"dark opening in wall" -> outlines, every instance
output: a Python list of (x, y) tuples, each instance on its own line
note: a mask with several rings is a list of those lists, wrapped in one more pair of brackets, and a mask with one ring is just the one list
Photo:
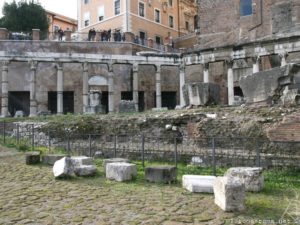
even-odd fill
[(105, 112), (108, 113), (108, 92), (102, 91), (101, 102), (101, 103), (104, 107), (105, 108)]
[[(177, 104), (176, 92), (161, 92), (162, 106), (163, 107), (167, 107), (169, 109), (175, 109), (175, 108)], [(154, 102), (155, 104), (153, 105), (156, 105), (156, 91), (154, 94)]]
[[(69, 113), (74, 113), (74, 92), (72, 91), (64, 91), (63, 94), (63, 112), (64, 114)], [(48, 92), (48, 110), (51, 111), (52, 114), (56, 114), (57, 112), (57, 92), (53, 92), (55, 91), (51, 92)]]
[(15, 92), (9, 92), (8, 95), (8, 110), (10, 114), (13, 117), (15, 115), (16, 111), (23, 111), (24, 115), (24, 116), (28, 116), (30, 112), (30, 92), (17, 91)]
[[(144, 111), (145, 107), (144, 92), (140, 91), (139, 91), (138, 96), (139, 100), (138, 98), (139, 103), (138, 101), (139, 112)], [(121, 100), (128, 100), (132, 101), (133, 99), (133, 92), (121, 92)]]
[(234, 96), (237, 96), (244, 97), (242, 89), (239, 87), (234, 87)]

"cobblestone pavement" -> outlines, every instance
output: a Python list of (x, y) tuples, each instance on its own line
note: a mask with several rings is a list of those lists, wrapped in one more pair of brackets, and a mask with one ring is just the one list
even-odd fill
[(95, 178), (75, 178), (67, 180), (55, 180), (52, 174), (51, 167), (41, 166), (26, 166), (24, 162), (24, 156), (19, 154), (9, 154), (6, 152), (14, 150), (1, 148), (0, 153), (0, 224), (104, 224), (146, 224), (153, 225), (158, 224), (169, 225), (192, 224), (224, 224), (224, 221), (235, 216), (232, 214), (222, 212), (213, 202), (213, 195), (209, 195), (191, 194), (185, 191), (178, 185), (159, 185), (137, 182), (121, 183), (106, 181), (101, 173)]

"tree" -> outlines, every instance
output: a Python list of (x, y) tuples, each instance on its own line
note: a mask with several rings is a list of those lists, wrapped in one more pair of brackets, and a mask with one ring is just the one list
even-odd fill
[(26, 32), (30, 32), (34, 29), (40, 29), (42, 33), (47, 31), (49, 26), (47, 17), (45, 9), (37, 2), (31, 0), (28, 2), (25, 0), (23, 0), (17, 3), (14, 0), (11, 4), (5, 3), (2, 10), (4, 16), (0, 20), (0, 27), (4, 27), (11, 31)]

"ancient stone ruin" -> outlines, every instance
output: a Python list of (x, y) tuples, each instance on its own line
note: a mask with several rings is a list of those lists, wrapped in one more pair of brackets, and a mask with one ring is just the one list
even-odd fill
[(300, 105), (300, 64), (288, 64), (287, 66), (274, 68), (266, 71), (259, 72), (249, 76), (241, 77), (240, 81), (240, 85), (243, 91), (245, 97), (246, 103), (250, 104), (255, 103), (271, 104), (294, 105)]

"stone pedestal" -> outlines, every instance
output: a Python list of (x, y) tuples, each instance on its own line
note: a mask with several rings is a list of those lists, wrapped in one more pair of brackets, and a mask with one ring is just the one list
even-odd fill
[(7, 40), (8, 38), (8, 30), (5, 28), (0, 28), (0, 40)]
[(209, 193), (213, 193), (213, 184), (216, 178), (215, 176), (210, 176), (192, 175), (183, 175), (182, 180), (182, 184), (184, 188), (191, 192)]
[(104, 173), (106, 173), (106, 168), (107, 164), (111, 163), (115, 163), (120, 162), (128, 163), (130, 162), (129, 159), (121, 158), (112, 158), (110, 159), (104, 159), (103, 164), (104, 169)]
[(137, 169), (135, 164), (126, 163), (122, 162), (118, 162), (120, 163), (111, 163), (107, 164), (106, 169), (106, 178), (109, 179), (119, 181), (119, 182), (132, 180), (137, 174)]
[(66, 30), (64, 31), (65, 37), (65, 41), (71, 41), (71, 30)]
[(31, 165), (40, 163), (40, 152), (36, 151), (32, 152), (27, 152), (25, 156), (26, 164), (27, 165)]
[(103, 114), (107, 113), (105, 111), (105, 107), (103, 105), (99, 105), (97, 106), (86, 106), (85, 109), (85, 114)]
[(177, 174), (177, 170), (175, 166), (151, 166), (145, 168), (145, 179), (150, 182), (161, 183), (169, 183), (175, 181), (176, 181)]
[(32, 29), (32, 40), (40, 40), (40, 29)]
[(75, 167), (74, 171), (76, 176), (85, 177), (89, 176), (93, 176), (96, 175), (97, 169), (95, 165), (82, 165), (79, 167)]
[(52, 165), (52, 167), (55, 163), (57, 161), (65, 157), (65, 155), (59, 154), (48, 154), (50, 155), (46, 155), (42, 156), (42, 163), (48, 165)]
[(215, 199), (215, 204), (217, 205), (223, 210), (227, 212), (232, 211), (243, 211), (245, 208), (245, 187), (241, 180), (237, 179), (231, 179), (227, 177), (218, 177), (214, 182), (213, 187)]
[(264, 178), (262, 174), (263, 170), (261, 167), (234, 167), (236, 168), (231, 168), (226, 171), (225, 176), (231, 179), (235, 178), (240, 179), (242, 183), (244, 183), (246, 192), (247, 191), (254, 192), (258, 192), (262, 190), (264, 185)]

